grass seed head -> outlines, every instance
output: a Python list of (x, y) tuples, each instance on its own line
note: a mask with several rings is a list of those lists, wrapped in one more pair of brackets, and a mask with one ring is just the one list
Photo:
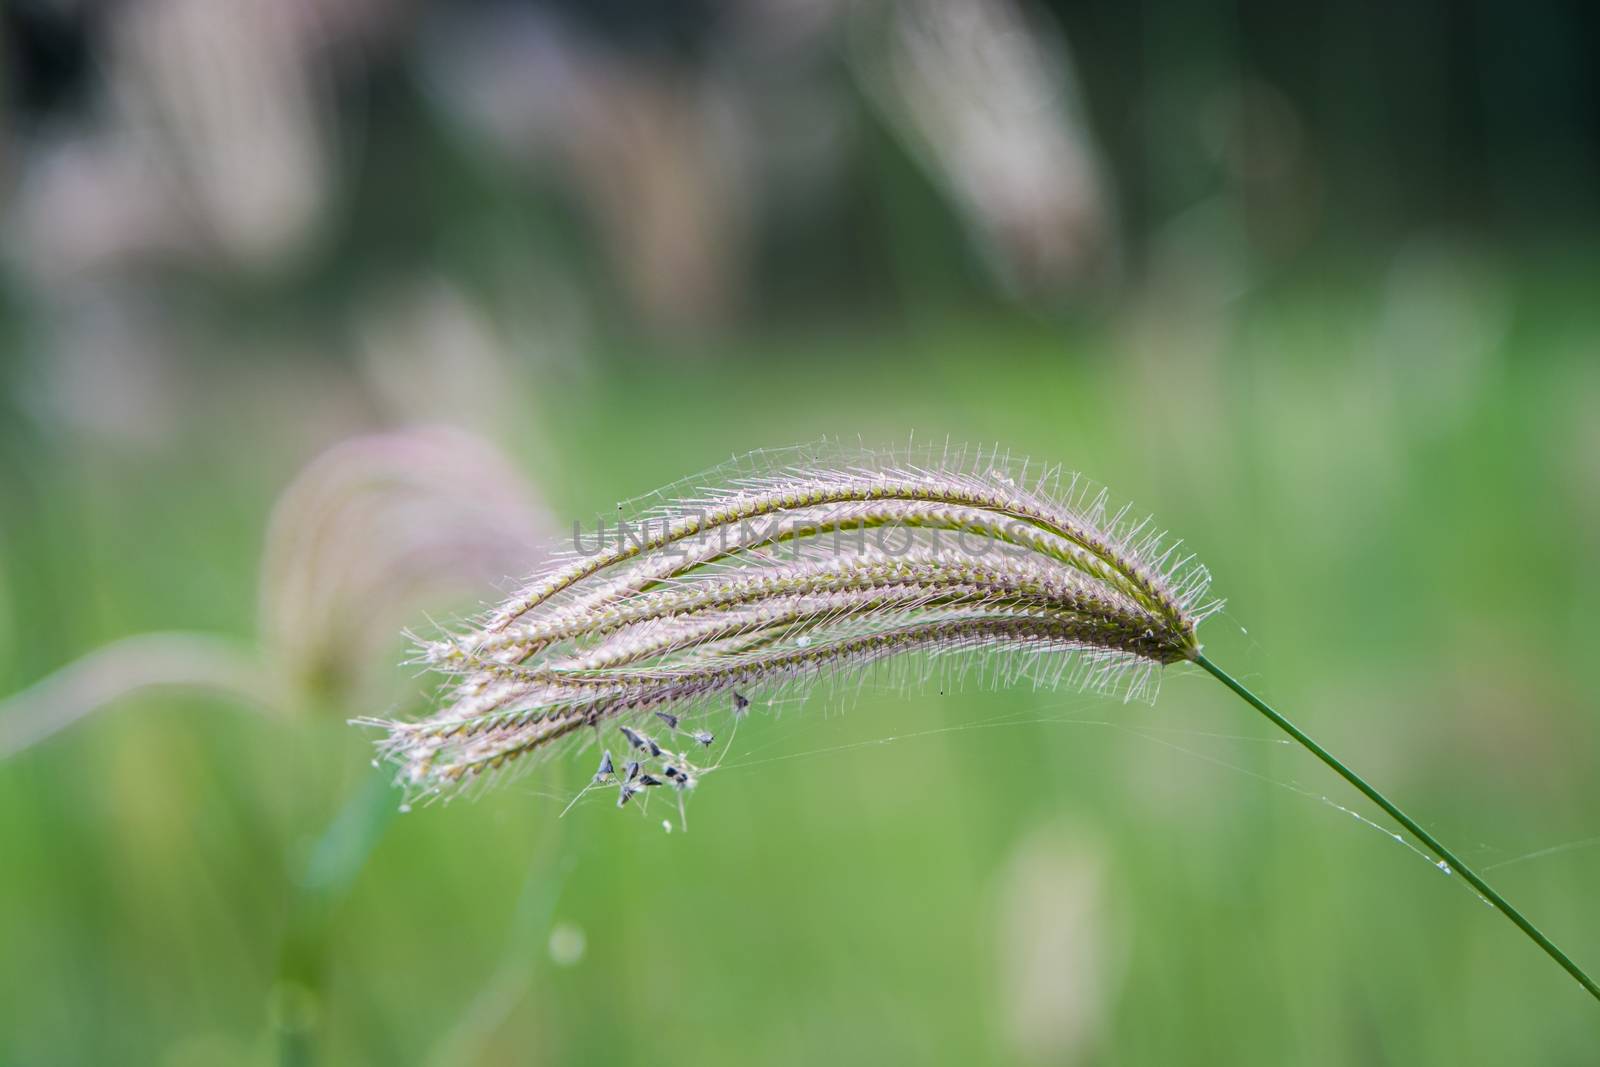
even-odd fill
[(434, 796), (520, 765), (565, 739), (613, 720), (645, 770), (629, 766), (618, 804), (638, 792), (641, 776), (689, 783), (688, 762), (642, 732), (647, 718), (708, 747), (715, 734), (693, 720), (718, 711), (744, 713), (753, 694), (807, 686), (884, 664), (905, 684), (924, 681), (934, 669), (973, 670), (1001, 685), (1024, 677), (1044, 686), (1072, 685), (1152, 699), (1160, 667), (1198, 656), (1197, 626), (1217, 605), (1205, 598), (1210, 575), (1147, 521), (1134, 522), (1079, 479), (986, 450), (872, 452), (824, 446), (747, 456), (654, 495), (586, 536), (576, 529), (572, 546), (477, 626), (421, 646), (423, 659), (451, 679), (437, 714), (420, 722), (369, 722), (388, 731), (380, 744), (412, 789)]

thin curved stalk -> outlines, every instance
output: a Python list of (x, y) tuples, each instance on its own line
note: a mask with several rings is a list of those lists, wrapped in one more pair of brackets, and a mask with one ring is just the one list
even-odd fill
[(130, 694), (151, 689), (210, 690), (238, 698), (244, 705), (276, 713), (280, 702), (270, 674), (255, 656), (232, 641), (204, 634), (170, 632), (135, 635), (112, 641), (38, 681), (25, 690), (0, 700), (0, 761), (15, 755)]
[(1503, 914), (1593, 996), (1600, 1001), (1600, 986), (1530, 921), (1456, 855), (1382, 794), (1259, 697), (1201, 654), (1195, 654), (1194, 661), (1258, 711), (1389, 815), (1443, 862), (1453, 872), (1459, 874), (1490, 904)]

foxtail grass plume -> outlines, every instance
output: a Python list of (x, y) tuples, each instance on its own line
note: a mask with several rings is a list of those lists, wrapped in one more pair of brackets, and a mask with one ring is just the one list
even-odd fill
[[(991, 681), (1033, 680), (1153, 699), (1159, 667), (1198, 655), (1197, 625), (1216, 605), (1205, 597), (1209, 575), (1148, 520), (1136, 521), (1081, 479), (988, 450), (873, 452), (824, 446), (747, 456), (657, 493), (589, 531), (575, 529), (572, 547), (472, 630), (422, 644), (422, 660), (451, 676), (442, 710), (422, 722), (376, 722), (389, 732), (380, 745), (412, 793), (433, 797), (517, 766), (590, 728), (642, 758), (640, 775), (655, 769), (680, 788), (693, 783), (689, 751), (721, 729), (717, 721), (774, 695), (894, 660), (898, 681), (921, 681), (935, 668), (963, 673), (976, 666)], [(635, 777), (612, 767), (624, 803)]]
[(692, 788), (698, 777), (689, 753), (714, 742), (717, 719), (746, 713), (754, 700), (888, 663), (902, 681), (924, 681), (940, 667), (959, 676), (977, 664), (990, 681), (1080, 686), (1152, 699), (1163, 666), (1189, 660), (1230, 689), (1385, 812), (1437, 857), (1440, 871), (1460, 877), (1599, 1001), (1600, 986), (1480, 876), (1405, 812), (1203, 653), (1196, 629), (1219, 602), (1207, 599), (1209, 573), (1147, 519), (1136, 521), (1080, 479), (983, 449), (880, 453), (821, 446), (775, 453), (757, 453), (663, 490), (583, 537), (475, 628), (421, 645), (423, 660), (452, 677), (441, 711), (423, 721), (356, 720), (386, 730), (379, 749), (398, 765), (407, 793), (432, 799), (521, 766), (592, 729), (624, 753), (620, 760), (606, 747), (593, 783), (617, 785), (619, 806), (654, 787)]

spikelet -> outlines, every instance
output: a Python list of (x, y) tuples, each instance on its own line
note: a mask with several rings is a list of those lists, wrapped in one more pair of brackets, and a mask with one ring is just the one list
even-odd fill
[[(688, 757), (670, 742), (711, 741), (700, 720), (718, 710), (742, 711), (752, 700), (893, 661), (903, 682), (923, 681), (933, 669), (982, 667), (992, 682), (1081, 687), (1153, 700), (1160, 666), (1198, 656), (1197, 625), (1218, 606), (1204, 598), (1210, 575), (1147, 521), (1135, 523), (1082, 481), (987, 450), (869, 452), (825, 444), (740, 458), (618, 510), (623, 519), (574, 533), (573, 545), (473, 630), (421, 645), (423, 661), (453, 677), (440, 712), (420, 722), (358, 721), (387, 730), (379, 745), (413, 793), (432, 797), (514, 766), (589, 727), (610, 728), (640, 759), (614, 775), (609, 755), (597, 780), (616, 780), (622, 804), (661, 769), (675, 786), (691, 785)], [(665, 744), (645, 732), (666, 723)]]

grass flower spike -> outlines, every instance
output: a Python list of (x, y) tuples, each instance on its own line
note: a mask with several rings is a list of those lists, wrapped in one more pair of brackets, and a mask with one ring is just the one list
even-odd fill
[(392, 732), (384, 747), (414, 791), (438, 793), (516, 764), (587, 726), (647, 723), (657, 709), (688, 723), (770, 691), (797, 687), (893, 659), (903, 673), (982, 664), (1000, 681), (1025, 676), (1047, 685), (1073, 684), (1135, 696), (1152, 697), (1158, 667), (1196, 656), (1208, 575), (1148, 525), (1108, 511), (1106, 496), (1055, 470), (1037, 470), (989, 452), (884, 455), (817, 448), (749, 457), (663, 492), (590, 532), (575, 529), (572, 547), (474, 630), (422, 646), (425, 661), (455, 677), (444, 710), (422, 722), (383, 724)]
[(1600, 988), (1501, 896), (1405, 813), (1202, 654), (1197, 627), (1220, 603), (1207, 597), (1210, 575), (1167, 534), (1077, 478), (984, 449), (871, 452), (820, 446), (743, 457), (618, 510), (617, 520), (574, 532), (572, 546), (474, 628), (421, 644), (422, 660), (449, 677), (441, 710), (421, 721), (358, 720), (386, 731), (379, 744), (411, 796), (432, 799), (524, 766), (575, 738), (601, 737), (607, 747), (594, 783), (616, 785), (619, 805), (654, 787), (688, 789), (697, 782), (693, 752), (756, 702), (877, 668), (902, 684), (926, 683), (933, 673), (1047, 687), (1071, 686), (1153, 700), (1163, 667), (1189, 660), (1216, 677), (1392, 816), (1600, 1000)]

